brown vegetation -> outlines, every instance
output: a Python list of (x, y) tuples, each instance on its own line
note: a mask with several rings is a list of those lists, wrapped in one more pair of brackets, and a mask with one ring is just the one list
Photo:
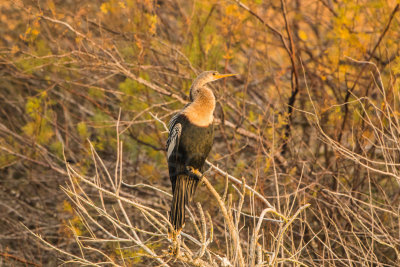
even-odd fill
[[(25, 0), (1, 0), (0, 8), (0, 265), (23, 266), (54, 266), (65, 262), (86, 265), (145, 266), (291, 266), (398, 266), (400, 259), (400, 121), (399, 50), (400, 28), (399, 5), (394, 1), (373, 0), (351, 1), (314, 0), (248, 1), (112, 0), (97, 1)], [(187, 213), (188, 218), (181, 240), (167, 240), (170, 187), (164, 149), (167, 136), (165, 125), (173, 113), (189, 101), (187, 94), (192, 79), (201, 71), (214, 69), (226, 73), (240, 73), (233, 78), (210, 85), (218, 98), (215, 119), (216, 138), (203, 183)]]

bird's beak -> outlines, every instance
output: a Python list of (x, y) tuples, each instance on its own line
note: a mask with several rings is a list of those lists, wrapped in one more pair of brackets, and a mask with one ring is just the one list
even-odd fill
[(237, 75), (239, 74), (218, 74), (214, 76), (217, 78), (215, 79), (219, 79), (232, 76)]

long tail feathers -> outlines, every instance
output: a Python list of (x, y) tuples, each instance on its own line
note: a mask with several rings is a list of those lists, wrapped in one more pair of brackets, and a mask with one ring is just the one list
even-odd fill
[(176, 231), (180, 231), (183, 227), (185, 222), (185, 206), (191, 201), (193, 196), (195, 192), (199, 181), (186, 175), (180, 175), (176, 177), (175, 185), (175, 189), (173, 193), (173, 197), (170, 216), (170, 221)]

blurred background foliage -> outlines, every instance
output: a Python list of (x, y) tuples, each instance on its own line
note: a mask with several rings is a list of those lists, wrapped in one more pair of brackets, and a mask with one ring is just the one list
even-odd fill
[[(188, 92), (192, 79), (203, 70), (217, 70), (223, 73), (240, 73), (235, 77), (211, 85), (217, 97), (215, 144), (209, 160), (237, 177), (243, 177), (261, 192), (280, 210), (291, 209), (285, 203), (297, 194), (296, 205), (311, 203), (312, 207), (302, 216), (306, 224), (293, 226), (295, 246), (306, 246), (297, 258), (309, 265), (320, 266), (375, 265), (395, 266), (399, 259), (399, 186), (398, 165), (378, 165), (379, 173), (340, 153), (332, 143), (326, 142), (310, 113), (315, 114), (323, 131), (339, 145), (375, 161), (386, 161), (377, 144), (377, 129), (366, 122), (366, 117), (392, 134), (390, 163), (399, 164), (398, 132), (390, 124), (399, 120), (400, 27), (397, 2), (381, 0), (343, 1), (319, 0), (268, 1), (262, 0), (225, 1), (134, 0), (82, 1), (66, 0), (1, 0), (0, 6), (0, 261), (12, 264), (29, 264), (55, 266), (58, 254), (27, 234), (20, 222), (63, 249), (73, 252), (80, 251), (73, 243), (69, 228), (82, 229), (73, 208), (59, 187), (66, 182), (64, 159), (89, 175), (93, 170), (89, 139), (108, 166), (113, 166), (116, 156), (116, 124), (120, 113), (120, 130), (123, 129), (124, 181), (129, 184), (146, 183), (170, 191), (164, 148), (167, 135), (161, 123), (154, 119), (151, 113), (167, 123), (172, 114), (188, 102)], [(160, 199), (152, 192), (138, 188), (124, 190), (129, 196), (141, 198), (166, 213), (170, 200)], [(195, 198), (212, 214), (218, 210), (204, 196), (205, 190), (200, 188)], [(119, 250), (110, 245), (105, 249), (116, 257), (122, 253), (141, 253), (134, 250)], [(223, 190), (224, 178), (214, 173), (211, 178), (216, 188)], [(382, 82), (373, 66), (352, 60), (372, 61), (380, 71)], [(266, 224), (265, 241), (268, 248), (268, 234), (275, 226)], [(131, 264), (150, 264), (135, 256)], [(376, 108), (385, 111), (388, 105), (392, 112), (379, 114)]]

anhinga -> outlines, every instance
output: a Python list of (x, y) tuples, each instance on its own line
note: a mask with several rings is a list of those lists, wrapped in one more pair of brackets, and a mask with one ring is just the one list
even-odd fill
[(169, 123), (169, 134), (166, 147), (170, 179), (172, 184), (173, 197), (170, 215), (170, 221), (178, 235), (184, 225), (185, 219), (185, 205), (191, 201), (202, 175), (201, 170), (208, 155), (212, 147), (214, 134), (213, 125), (213, 114), (216, 102), (215, 97), (211, 89), (206, 86), (207, 83), (226, 77), (231, 76), (236, 74), (220, 74), (215, 71), (207, 71), (200, 74), (194, 81), (190, 89), (190, 103), (185, 106), (182, 110), (172, 117)]

